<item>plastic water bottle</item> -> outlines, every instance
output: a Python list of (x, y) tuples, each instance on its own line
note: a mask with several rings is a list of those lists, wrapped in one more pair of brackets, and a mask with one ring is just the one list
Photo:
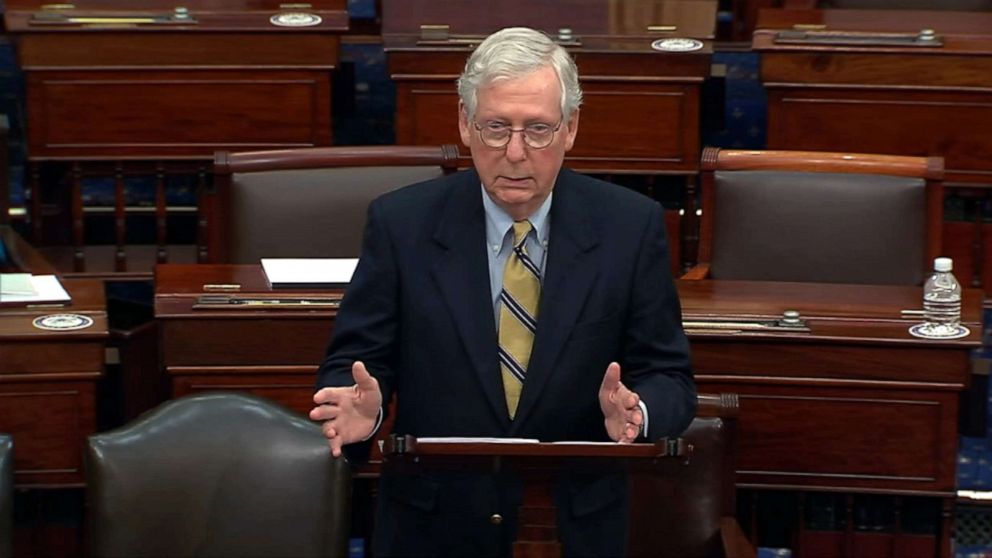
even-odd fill
[(962, 289), (952, 272), (953, 264), (951, 258), (939, 257), (934, 260), (934, 272), (926, 282), (924, 286), (923, 303), (924, 308), (925, 332), (933, 336), (953, 336), (959, 331), (961, 312), (961, 299)]

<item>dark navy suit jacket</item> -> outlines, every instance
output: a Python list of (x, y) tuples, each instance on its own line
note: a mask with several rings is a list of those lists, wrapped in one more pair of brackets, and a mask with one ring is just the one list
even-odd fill
[[(318, 387), (352, 385), (350, 365), (360, 359), (379, 382), (385, 400), (397, 394), (394, 433), (421, 436), (479, 436), (598, 441), (608, 440), (597, 393), (608, 363), (620, 362), (623, 382), (648, 405), (651, 438), (681, 434), (694, 415), (696, 398), (677, 294), (671, 277), (661, 205), (640, 194), (563, 169), (557, 179), (550, 213), (551, 229), (534, 346), (515, 420), (508, 418), (497, 358), (497, 336), (489, 279), (484, 211), (479, 176), (473, 169), (385, 194), (370, 205), (361, 258), (336, 319), (334, 335), (319, 373)], [(374, 539), (375, 555), (505, 555), (513, 538), (520, 486), (511, 475), (425, 474), (411, 476), (385, 473), (381, 481)], [(560, 533), (565, 555), (617, 555), (623, 553), (626, 528), (626, 483), (624, 475), (565, 468), (556, 490)], [(351, 460), (367, 455), (368, 443), (345, 447)], [(498, 526), (488, 520), (493, 512), (507, 519)]]

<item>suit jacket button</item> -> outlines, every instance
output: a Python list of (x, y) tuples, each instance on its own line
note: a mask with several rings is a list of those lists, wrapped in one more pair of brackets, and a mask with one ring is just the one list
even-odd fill
[(498, 525), (502, 523), (503, 519), (501, 515), (497, 513), (498, 514), (492, 514), (490, 518), (490, 522), (495, 525)]

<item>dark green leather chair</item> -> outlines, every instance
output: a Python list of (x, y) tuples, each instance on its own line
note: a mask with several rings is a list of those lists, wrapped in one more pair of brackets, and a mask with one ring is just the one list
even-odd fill
[(212, 392), (169, 401), (120, 429), (89, 437), (86, 455), (91, 554), (100, 557), (278, 557), (346, 556), (349, 531), (351, 479), (350, 468), (344, 458), (334, 459), (318, 425), (270, 401), (240, 393)]

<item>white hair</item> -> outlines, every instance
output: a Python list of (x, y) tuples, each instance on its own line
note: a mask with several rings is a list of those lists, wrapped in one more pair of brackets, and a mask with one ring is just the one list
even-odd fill
[(578, 82), (578, 72), (574, 61), (567, 51), (542, 32), (523, 27), (504, 28), (490, 35), (471, 54), (457, 83), (460, 98), (466, 109), (468, 118), (473, 120), (477, 106), (477, 93), (480, 88), (487, 86), (498, 80), (523, 77), (546, 66), (553, 67), (561, 87), (561, 110), (563, 118), (566, 122), (582, 102), (582, 91)]

